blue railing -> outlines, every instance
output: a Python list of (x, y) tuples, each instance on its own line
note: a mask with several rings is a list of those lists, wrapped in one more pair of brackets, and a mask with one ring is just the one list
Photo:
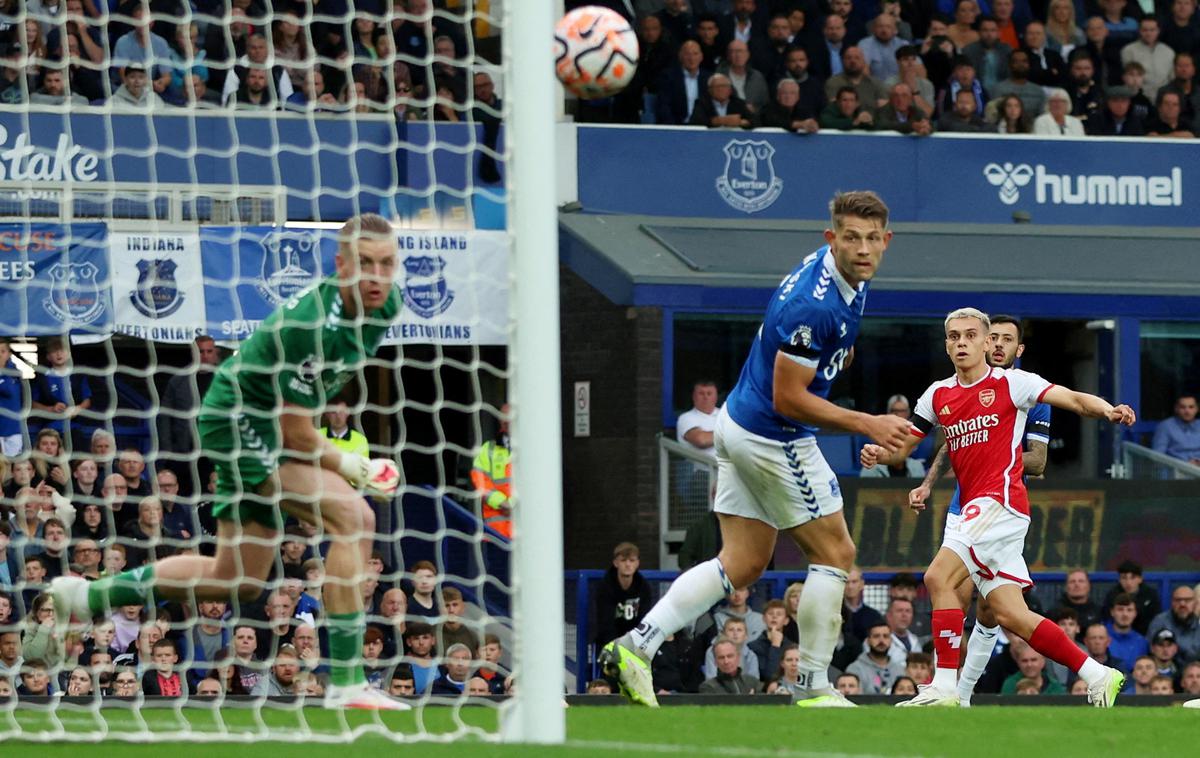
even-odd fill
[[(577, 691), (584, 692), (588, 681), (597, 675), (592, 634), (592, 584), (603, 579), (606, 570), (586, 569), (565, 572), (565, 582), (568, 587), (574, 582), (575, 599), (573, 613), (576, 630), (575, 667)], [(1179, 584), (1193, 585), (1200, 581), (1200, 572), (1145, 572), (1143, 582), (1159, 588), (1162, 609), (1169, 609), (1172, 589)], [(806, 571), (776, 571), (765, 573), (754, 586), (754, 594), (781, 599), (790, 583), (805, 580)], [(1100, 597), (1103, 593), (1096, 585), (1109, 585), (1118, 581), (1118, 572), (1089, 572), (1089, 578), (1093, 585), (1093, 596)], [(1051, 585), (1064, 584), (1068, 573), (1062, 572), (1031, 573), (1034, 584)], [(640, 572), (651, 584), (673, 581), (681, 572), (649, 570)], [(898, 572), (863, 572), (866, 584), (885, 584)], [(923, 572), (914, 572), (919, 582), (923, 579)]]

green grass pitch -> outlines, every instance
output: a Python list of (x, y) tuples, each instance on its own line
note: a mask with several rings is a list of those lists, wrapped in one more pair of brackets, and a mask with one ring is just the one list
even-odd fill
[[(557, 755), (620, 758), (631, 756), (714, 756), (726, 758), (843, 758), (877, 756), (1058, 758), (1197, 754), (1200, 712), (1180, 708), (980, 707), (969, 709), (903, 710), (882, 706), (827, 710), (804, 710), (791, 707), (681, 706), (653, 710), (624, 707), (574, 707), (567, 710), (568, 742), (563, 746), (537, 748), (492, 744), (470, 735), (495, 731), (497, 714), (492, 708), (427, 708), (408, 713), (384, 715), (270, 708), (257, 713), (249, 709), (104, 710), (109, 732), (124, 735), (189, 729), (193, 733), (166, 744), (109, 744), (98, 755), (118, 755), (122, 758), (175, 758), (193, 755), (220, 758), (271, 758), (298, 749), (269, 741), (273, 738), (304, 741), (303, 758), (360, 758), (373, 755), (538, 757)], [(96, 717), (87, 711), (62, 709), (56, 714), (27, 709), (0, 714), (0, 743), (5, 758), (76, 758), (83, 746), (64, 742), (31, 742), (14, 739), (17, 735), (60, 734), (80, 735), (96, 728)], [(397, 744), (377, 734), (364, 733), (350, 746), (321, 742), (349, 728), (386, 728), (396, 733), (458, 734), (473, 742), (445, 744), (409, 739)], [(223, 730), (238, 737), (237, 743), (212, 743), (204, 735)]]

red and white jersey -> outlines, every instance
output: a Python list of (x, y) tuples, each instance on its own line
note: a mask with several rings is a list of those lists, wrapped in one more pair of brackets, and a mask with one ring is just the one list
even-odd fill
[(1029, 516), (1029, 501), (1023, 481), (1022, 447), (1027, 411), (1039, 402), (1053, 385), (1038, 375), (1019, 370), (994, 367), (983, 378), (968, 386), (961, 384), (956, 376), (934, 383), (921, 396), (915, 408), (912, 431), (915, 436), (923, 437), (937, 424), (944, 430), (949, 456), (961, 490), (960, 501), (965, 504), (978, 497), (991, 497), (1025, 518)]

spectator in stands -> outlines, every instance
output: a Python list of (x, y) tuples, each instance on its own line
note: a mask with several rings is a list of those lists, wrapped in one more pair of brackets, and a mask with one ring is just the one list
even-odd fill
[(1073, 103), (1072, 114), (1080, 119), (1085, 125), (1090, 117), (1101, 109), (1103, 100), (1103, 87), (1099, 84), (1095, 74), (1096, 68), (1093, 60), (1084, 50), (1075, 50), (1069, 57), (1069, 79), (1067, 90)]
[(1173, 678), (1180, 674), (1180, 649), (1174, 632), (1168, 628), (1162, 628), (1151, 635), (1151, 656), (1154, 660), (1157, 675), (1164, 675)]
[(800, 693), (803, 689), (799, 676), (800, 655), (798, 647), (792, 643), (787, 643), (783, 650), (777, 672), (774, 679), (769, 683), (766, 692), (770, 694), (785, 693), (794, 696)]
[(879, 80), (885, 80), (899, 75), (897, 54), (900, 49), (908, 44), (907, 40), (900, 38), (897, 33), (897, 20), (888, 13), (882, 13), (874, 19), (871, 35), (861, 40), (858, 45), (867, 63), (870, 75)]
[[(256, 106), (272, 106), (277, 103), (286, 101), (295, 91), (290, 77), (281, 65), (269, 66), (270, 48), (267, 38), (262, 33), (252, 33), (246, 42), (246, 53), (238, 59), (234, 68), (225, 79), (222, 92), (222, 101), (227, 105), (234, 103), (245, 103)], [(250, 71), (261, 71), (263, 76), (254, 76), (254, 82), (243, 85), (243, 79), (248, 77)]]
[(918, 636), (911, 629), (914, 613), (912, 601), (905, 598), (895, 598), (890, 601), (885, 616), (885, 620), (891, 632), (891, 646), (889, 650), (889, 655), (893, 661), (902, 667), (906, 666), (910, 654), (914, 652), (920, 652), (922, 648), (922, 643)]
[(765, 76), (768, 81), (776, 81), (784, 75), (786, 54), (791, 44), (791, 25), (787, 18), (787, 13), (779, 11), (771, 14), (766, 29), (766, 35), (752, 36), (748, 43), (750, 47), (750, 57), (752, 65)]
[(369, 446), (366, 437), (360, 432), (351, 428), (348, 422), (350, 416), (346, 402), (338, 400), (329, 406), (324, 415), (326, 423), (320, 430), (321, 435), (332, 442), (339, 449), (365, 456), (369, 454)]
[(1085, 132), (1083, 124), (1079, 119), (1069, 113), (1072, 109), (1071, 97), (1065, 89), (1059, 88), (1052, 88), (1047, 96), (1047, 112), (1039, 116), (1034, 120), (1033, 133), (1042, 136), (1084, 136)]
[(1195, 589), (1186, 585), (1179, 585), (1172, 590), (1171, 608), (1160, 613), (1151, 621), (1148, 633), (1151, 640), (1157, 640), (1159, 632), (1165, 630), (1171, 632), (1178, 647), (1182, 661), (1200, 660), (1200, 619), (1197, 615), (1197, 601)]
[(92, 457), (77, 459), (72, 472), (71, 491), (71, 499), (80, 511), (85, 504), (97, 505), (102, 502), (101, 487), (99, 480), (99, 467)]
[[(307, 71), (299, 80), (301, 84), (285, 102), (284, 108), (290, 110), (312, 110), (316, 112), (335, 112), (344, 110), (343, 106), (327, 88), (324, 73), (319, 67)], [(398, 111), (399, 120), (411, 120), (417, 116), (417, 110)], [(408, 105), (412, 89), (410, 81), (404, 85), (404, 106)], [(396, 93), (400, 94), (399, 85)]]
[(72, 552), (71, 572), (92, 580), (100, 579), (101, 567), (101, 551), (99, 546), (95, 541), (88, 539), (75, 541)]
[(958, 56), (958, 50), (947, 34), (949, 27), (949, 18), (938, 13), (930, 21), (928, 33), (921, 43), (920, 53), (927, 72), (927, 77), (939, 91), (949, 80), (952, 72), (953, 62)]
[(478, 652), (478, 658), (482, 661), (474, 675), (487, 681), (492, 694), (503, 694), (503, 685), (505, 677), (512, 673), (502, 664), (503, 648), (498, 636), (489, 633), (484, 636), (484, 641)]
[(688, 8), (686, 0), (665, 0), (661, 4), (662, 8), (654, 14), (659, 20), (672, 45), (677, 49), (686, 41), (693, 37), (694, 27), (694, 19)]
[(103, 481), (101, 488), (101, 496), (109, 512), (106, 516), (109, 534), (114, 536), (123, 533), (125, 527), (137, 518), (137, 509), (128, 495), (128, 486), (124, 477), (118, 472), (107, 476)]
[(388, 693), (394, 697), (411, 697), (416, 694), (416, 690), (414, 678), (414, 673), (412, 667), (406, 663), (400, 663), (395, 667), (390, 678), (390, 682)]
[(827, 102), (824, 92), (823, 85), (816, 75), (810, 72), (810, 59), (809, 54), (803, 47), (793, 47), (788, 50), (785, 59), (786, 72), (780, 81), (789, 80), (795, 81), (799, 88), (799, 103), (814, 119)]
[(111, 64), (124, 83), (128, 83), (125, 70), (132, 64), (138, 64), (144, 74), (149, 71), (152, 92), (156, 95), (162, 95), (169, 88), (172, 78), (172, 52), (167, 40), (151, 31), (152, 22), (147, 5), (141, 0), (132, 0), (122, 7), (122, 15), (131, 17), (133, 30), (120, 37), (114, 45)]
[(846, 37), (847, 30), (844, 19), (839, 14), (830, 14), (824, 18), (822, 40), (813, 55), (811, 66), (814, 75), (821, 80), (826, 80), (833, 76), (843, 73), (842, 54), (847, 46)]
[(963, 48), (962, 54), (971, 61), (985, 91), (993, 95), (996, 85), (1008, 77), (1009, 57), (1013, 51), (1011, 47), (999, 39), (999, 28), (995, 19), (989, 16), (982, 16), (978, 23), (979, 39)]
[(888, 694), (895, 696), (913, 696), (917, 694), (917, 689), (916, 682), (908, 676), (901, 676), (894, 681)]
[(0, 337), (0, 455), (11, 459), (21, 454), (25, 449), (27, 442), (27, 433), (24, 422), (24, 403), (27, 390), (23, 379), (13, 359), (10, 341)]
[(843, 695), (848, 697), (850, 696), (863, 694), (860, 680), (855, 673), (845, 672), (837, 676), (835, 683), (835, 688)]
[(1198, 127), (1182, 118), (1182, 99), (1179, 93), (1171, 91), (1165, 87), (1160, 91), (1156, 108), (1157, 114), (1147, 127), (1148, 135), (1152, 137), (1160, 137), (1186, 139), (1194, 138)]
[(1193, 661), (1185, 666), (1180, 678), (1180, 685), (1179, 689), (1182, 693), (1192, 695), (1200, 695), (1200, 661)]
[(702, 54), (698, 43), (689, 39), (680, 46), (678, 54), (678, 64), (665, 70), (658, 84), (658, 91), (656, 121), (660, 124), (685, 124), (691, 121), (695, 107), (702, 94), (706, 91), (711, 71), (701, 68)]
[(153, 494), (153, 490), (145, 477), (146, 469), (144, 456), (135, 448), (130, 447), (122, 451), (118, 460), (118, 470), (125, 480), (127, 495), (132, 498), (144, 498)]
[(955, 47), (960, 51), (979, 40), (980, 36), (976, 26), (980, 11), (978, 4), (975, 0), (956, 0), (954, 3), (953, 22), (946, 30), (946, 34)]
[(427, 692), (429, 686), (437, 675), (437, 671), (433, 657), (434, 643), (434, 628), (424, 621), (411, 621), (406, 626), (404, 635), (405, 661), (412, 667), (416, 692), (420, 694)]
[(931, 654), (917, 651), (908, 654), (905, 664), (905, 675), (913, 680), (916, 684), (927, 684), (932, 680), (933, 672), (933, 658)]
[(146, 70), (136, 63), (132, 63), (121, 69), (122, 84), (114, 93), (109, 103), (114, 110), (154, 110), (165, 106), (160, 96), (147, 86), (147, 75)]
[(762, 614), (766, 629), (761, 635), (749, 642), (747, 646), (758, 658), (758, 670), (765, 679), (774, 675), (779, 668), (783, 651), (788, 645), (783, 632), (788, 620), (785, 604), (780, 600), (772, 600), (767, 603)]
[(1110, 648), (1114, 656), (1126, 662), (1132, 662), (1138, 658), (1149, 654), (1149, 644), (1146, 638), (1134, 629), (1138, 613), (1137, 601), (1132, 595), (1123, 592), (1113, 597), (1111, 605), (1105, 604), (1112, 618), (1105, 624), (1111, 639)]
[(871, 110), (884, 105), (888, 99), (888, 94), (881, 81), (873, 77), (868, 73), (865, 59), (860, 48), (851, 46), (843, 50), (843, 73), (830, 77), (825, 84), (825, 93), (830, 102), (840, 99), (840, 90), (849, 86), (855, 90), (858, 103)]
[[(9, 550), (13, 528), (7, 520), (0, 516), (0, 593), (12, 588), (22, 576), (18, 554), (19, 550)], [(7, 614), (12, 614), (11, 599), (7, 594), (3, 594), (0, 599), (0, 625), (7, 623)]]
[(51, 684), (51, 677), (46, 663), (38, 659), (30, 658), (24, 662), (21, 673), (21, 682), (16, 691), (19, 697), (46, 697), (54, 695), (56, 691)]
[[(173, 453), (182, 458), (189, 455), (198, 449), (194, 417), (200, 405), (200, 401), (210, 386), (221, 359), (220, 353), (212, 337), (202, 334), (193, 341), (190, 362), (168, 380), (160, 401), (162, 411), (158, 416), (159, 449), (163, 452)], [(190, 494), (199, 490), (199, 482), (184, 481)]]
[[(1173, 0), (1169, 6), (1169, 11), (1161, 16), (1161, 41), (1176, 52), (1200, 50), (1200, 19), (1196, 18), (1197, 0)], [(1163, 3), (1159, 7), (1167, 5)]]
[(170, 697), (181, 697), (190, 694), (191, 687), (186, 679), (177, 668), (179, 657), (175, 643), (169, 639), (163, 638), (154, 642), (151, 649), (153, 666), (147, 668), (142, 678), (142, 690), (145, 695)]
[(676, 423), (676, 436), (678, 441), (710, 456), (715, 460), (716, 454), (713, 444), (713, 432), (719, 411), (718, 400), (718, 390), (715, 382), (707, 379), (695, 381), (692, 390), (692, 399), (693, 407), (679, 416)]
[(730, 79), (723, 74), (715, 73), (707, 81), (707, 96), (699, 99), (693, 110), (689, 124), (695, 126), (706, 126), (710, 128), (753, 128), (754, 116), (746, 102), (735, 94)]
[[(889, 130), (916, 136), (927, 136), (933, 133), (933, 126), (929, 119), (929, 115), (914, 103), (913, 91), (906, 83), (898, 83), (891, 88), (888, 104), (879, 109), (875, 121), (875, 129), (885, 131)], [(922, 477), (924, 471), (922, 466)]]
[(73, 441), (70, 432), (70, 420), (91, 407), (91, 389), (86, 376), (73, 374), (71, 367), (71, 359), (66, 340), (60, 337), (50, 337), (45, 344), (45, 367), (38, 367), (38, 373), (32, 388), (30, 417), (37, 419), (46, 419), (39, 426), (55, 430), (69, 446)]
[(1120, 670), (1126, 674), (1130, 673), (1132, 658), (1128, 661), (1113, 655), (1110, 650), (1111, 641), (1106, 624), (1097, 622), (1088, 626), (1085, 631), (1084, 641), (1085, 647), (1090, 657), (1103, 665)]
[(868, 131), (874, 129), (874, 118), (870, 110), (860, 105), (858, 93), (852, 86), (844, 86), (837, 92), (835, 101), (828, 104), (819, 116), (819, 124), (821, 128), (842, 130), (846, 131), (859, 129)]
[(1131, 61), (1125, 65), (1122, 77), (1123, 84), (1131, 89), (1134, 94), (1131, 100), (1131, 112), (1139, 118), (1147, 126), (1156, 115), (1156, 111), (1153, 101), (1147, 97), (1143, 90), (1143, 86), (1145, 70), (1141, 64), (1135, 61)]
[(9, 627), (0, 628), (0, 679), (9, 679), (19, 673), (24, 662), (22, 652), (21, 633)]
[(199, 533), (199, 527), (195, 521), (191, 506), (179, 501), (179, 481), (173, 470), (163, 469), (156, 474), (156, 483), (157, 495), (162, 508), (162, 525), (166, 532), (184, 540), (190, 540)]
[(34, 465), (36, 478), (48, 484), (60, 494), (64, 494), (67, 490), (70, 480), (69, 467), (63, 453), (63, 442), (58, 432), (51, 429), (44, 429), (37, 433), (30, 459)]
[[(718, 66), (726, 62), (725, 52), (721, 47), (722, 40), (716, 14), (702, 13), (695, 19), (693, 39), (700, 44), (703, 57), (702, 66), (711, 70), (716, 70)], [(747, 61), (749, 56), (747, 49)]]
[(258, 67), (251, 67), (246, 69), (240, 85), (234, 99), (235, 108), (244, 108), (255, 109), (259, 108), (274, 109), (277, 103), (269, 86), (269, 78), (266, 70)]
[(134, 544), (126, 547), (126, 557), (129, 568), (134, 568), (175, 554), (176, 548), (173, 543), (179, 541), (179, 535), (166, 529), (162, 522), (162, 504), (158, 497), (150, 496), (141, 499), (138, 503), (136, 520), (126, 525), (122, 534), (132, 540)]
[(1010, 651), (1016, 660), (1018, 671), (1005, 679), (999, 694), (1010, 695), (1017, 694), (1017, 685), (1023, 679), (1032, 680), (1037, 686), (1037, 692), (1041, 694), (1067, 694), (1062, 684), (1045, 675), (1045, 658), (1021, 639), (1014, 637), (1010, 643)]
[(470, 674), (472, 655), (471, 648), (461, 643), (457, 643), (450, 646), (445, 653), (444, 671), (431, 684), (430, 693), (434, 695), (443, 695), (456, 696), (464, 694)]
[(732, 40), (727, 47), (726, 60), (717, 68), (718, 72), (727, 76), (733, 86), (734, 94), (744, 101), (752, 114), (760, 114), (770, 98), (767, 81), (761, 72), (749, 65), (750, 57), (749, 49), (746, 43), (739, 40)]
[(846, 625), (858, 640), (865, 640), (869, 629), (876, 624), (885, 623), (882, 615), (875, 609), (865, 604), (864, 598), (865, 584), (861, 570), (857, 567), (852, 567), (848, 575), (844, 592), (843, 616), (849, 617)]
[(1028, 79), (1031, 71), (1030, 53), (1024, 50), (1014, 50), (1009, 55), (1008, 69), (1009, 77), (996, 83), (995, 87), (988, 91), (996, 101), (1012, 94), (1020, 98), (1024, 107), (1024, 112), (1030, 114), (1031, 118), (1041, 114), (1045, 104), (1045, 93), (1042, 87)]
[(1127, 66), (1131, 62), (1137, 62), (1144, 68), (1144, 90), (1148, 97), (1152, 98), (1156, 96), (1160, 88), (1172, 78), (1174, 67), (1175, 51), (1160, 41), (1159, 20), (1152, 15), (1146, 15), (1138, 23), (1138, 39), (1129, 43), (1122, 48), (1120, 55), (1123, 66)]
[(1061, 86), (1066, 82), (1066, 65), (1064, 59), (1057, 50), (1050, 47), (1047, 38), (1046, 25), (1039, 21), (1032, 21), (1025, 28), (1023, 49), (1030, 55), (1030, 67), (1029, 80), (1045, 88)]
[(84, 106), (88, 104), (87, 99), (81, 95), (68, 92), (67, 87), (67, 79), (62, 68), (49, 68), (44, 71), (41, 87), (30, 95), (30, 103), (35, 104), (61, 105), (69, 102), (72, 106)]
[[(775, 99), (764, 108), (760, 120), (760, 126), (779, 128), (798, 133), (814, 133), (820, 129), (816, 118), (820, 111), (813, 111), (801, 102), (801, 86), (795, 79), (785, 78), (777, 83)], [(800, 50), (801, 55), (808, 55)]]
[(22, 638), (22, 652), (28, 664), (35, 660), (42, 662), (49, 669), (56, 670), (62, 665), (65, 655), (64, 638), (55, 628), (54, 611), (54, 599), (45, 592), (36, 596), (30, 606), (30, 611), (25, 621), (25, 627)]
[[(6, 501), (5, 508), (5, 515), (13, 509), (18, 492), (25, 488), (38, 485), (42, 483), (37, 477), (33, 462), (28, 456), (22, 456), (10, 462), (8, 474), (8, 480), (3, 483), (2, 493)], [(15, 517), (20, 518), (19, 510)]]
[(70, 573), (70, 568), (68, 551), (70, 542), (66, 526), (56, 518), (52, 517), (44, 521), (41, 541), (42, 551), (37, 555), (46, 569), (46, 580), (48, 581)]
[(434, 595), (437, 588), (436, 568), (430, 561), (419, 561), (409, 568), (412, 584), (412, 589), (408, 601), (408, 615), (433, 619), (440, 615), (440, 610)]
[(1087, 573), (1081, 569), (1076, 569), (1068, 572), (1064, 588), (1064, 592), (1059, 601), (1059, 607), (1074, 610), (1077, 616), (1081, 634), (1074, 639), (1081, 640), (1088, 627), (1101, 621), (1103, 615), (1101, 606), (1091, 599), (1091, 585)]
[[(976, 101), (974, 94), (970, 90), (962, 89), (956, 94), (952, 110), (944, 112), (938, 122), (938, 130), (942, 132), (986, 132), (992, 130), (989, 125), (977, 111), (975, 107)], [(871, 469), (863, 469), (859, 474), (865, 476), (884, 476), (883, 470), (889, 467), (876, 466)], [(909, 457), (906, 463), (913, 461), (922, 466), (919, 461)]]
[(760, 691), (761, 686), (758, 676), (744, 672), (738, 661), (744, 658), (739, 653), (739, 645), (722, 636), (715, 643), (712, 651), (715, 662), (715, 673), (700, 685), (700, 693), (718, 694), (751, 695)]
[(958, 92), (964, 90), (969, 91), (973, 97), (973, 111), (982, 118), (984, 114), (986, 105), (989, 99), (989, 95), (976, 77), (976, 71), (972, 62), (964, 56), (960, 56), (954, 60), (951, 78), (945, 87), (939, 92), (938, 103), (942, 113), (954, 110)]
[[(393, 31), (395, 53), (408, 59), (423, 60), (430, 54), (430, 46), (438, 37), (447, 36), (453, 40), (457, 58), (465, 57), (466, 47), (464, 38), (456, 24), (443, 16), (432, 14), (429, 0), (407, 0), (405, 14), (394, 16)], [(414, 66), (412, 73), (416, 93), (420, 98), (431, 94), (425, 66)], [(687, 36), (675, 38), (675, 45)]]
[[(589, 682), (586, 687), (586, 694), (591, 695), (609, 695), (613, 694), (612, 688), (608, 681), (604, 679), (596, 679)], [(472, 695), (476, 694), (485, 695), (491, 694), (490, 689), (486, 681), (479, 677), (473, 677), (468, 683), (468, 690), (467, 694)], [(471, 684), (477, 681), (483, 682), (483, 690), (480, 692), (474, 692), (470, 691)]]
[(1086, 52), (1093, 63), (1093, 77), (1101, 89), (1119, 82), (1123, 67), (1120, 57), (1120, 51), (1125, 43), (1110, 36), (1108, 28), (1101, 17), (1092, 16), (1085, 22), (1084, 29), (1086, 40), (1085, 44), (1067, 56), (1069, 64), (1072, 57)]
[(123, 666), (115, 671), (113, 678), (112, 697), (136, 698), (140, 691), (140, 687), (137, 674), (134, 669), (127, 666)]
[(886, 621), (871, 625), (865, 638), (866, 648), (845, 671), (854, 674), (859, 678), (863, 694), (888, 694), (895, 679), (904, 675), (905, 664), (894, 661), (890, 653), (892, 645), (892, 633)]
[[(1098, 0), (1102, 10), (1102, 18), (1111, 39), (1120, 44), (1127, 44), (1132, 41), (1138, 36), (1140, 28), (1136, 19), (1130, 15), (1126, 15), (1126, 0)], [(1139, 9), (1139, 15), (1143, 12)]]
[(601, 643), (617, 638), (635, 627), (650, 608), (652, 599), (650, 586), (640, 572), (640, 553), (636, 544), (629, 542), (620, 542), (613, 550), (612, 563), (596, 590), (594, 603), (595, 607), (596, 631), (594, 641)]
[(454, 644), (463, 644), (472, 652), (479, 647), (478, 636), (466, 625), (466, 605), (461, 591), (453, 587), (445, 587), (442, 591), (442, 599), (445, 618), (438, 630), (437, 644), (440, 650), (447, 650)]
[(1008, 95), (999, 100), (994, 112), (996, 131), (1002, 134), (1026, 134), (1031, 133), (1033, 128), (1032, 119), (1026, 111), (1023, 101), (1016, 95)]
[(171, 95), (174, 101), (178, 102), (184, 99), (186, 84), (194, 77), (198, 78), (202, 83), (207, 84), (209, 77), (209, 70), (206, 62), (207, 52), (199, 46), (199, 33), (197, 24), (193, 22), (176, 25), (175, 45), (172, 51), (172, 78), (170, 88)]
[(1109, 590), (1104, 599), (1103, 606), (1106, 616), (1111, 616), (1118, 596), (1129, 595), (1135, 603), (1136, 615), (1132, 623), (1133, 630), (1145, 637), (1151, 621), (1161, 610), (1158, 593), (1143, 582), (1143, 570), (1140, 564), (1130, 560), (1125, 560), (1117, 567), (1118, 575), (1118, 584)]
[(735, 618), (744, 621), (750, 639), (757, 639), (766, 629), (765, 619), (762, 614), (750, 607), (749, 602), (750, 592), (748, 588), (741, 588), (733, 591), (727, 598), (725, 605), (718, 608), (713, 615), (715, 623), (718, 628), (723, 628), (726, 619)]
[(884, 85), (890, 90), (895, 84), (903, 82), (909, 87), (913, 94), (913, 100), (916, 106), (931, 116), (935, 112), (936, 94), (934, 86), (923, 74), (924, 70), (920, 57), (920, 48), (916, 45), (903, 45), (895, 53), (898, 73), (884, 81)]
[(497, 430), (493, 438), (482, 444), (474, 459), (470, 479), (481, 502), (481, 512), (486, 525), (505, 537), (511, 537), (512, 532), (511, 511), (511, 491), (512, 468), (509, 429), (510, 406), (506, 403), (501, 405)]
[(867, 36), (866, 22), (871, 12), (868, 5), (864, 4), (862, 8), (856, 9), (855, 4), (850, 0), (830, 0), (829, 9), (831, 14), (838, 15), (844, 20), (847, 36), (847, 41), (854, 44)]
[(1185, 394), (1177, 399), (1174, 406), (1174, 416), (1159, 422), (1155, 429), (1152, 446), (1155, 451), (1200, 466), (1200, 422), (1197, 422), (1197, 399), (1195, 395)]
[(1086, 125), (1086, 130), (1089, 135), (1098, 136), (1144, 136), (1146, 132), (1145, 124), (1131, 110), (1131, 102), (1134, 91), (1122, 84), (1109, 88), (1105, 94), (1105, 108), (1091, 117)]
[(721, 631), (705, 655), (703, 670), (705, 677), (714, 677), (719, 669), (716, 664), (716, 642), (722, 640), (735, 644), (740, 657), (740, 667), (742, 672), (756, 678), (761, 678), (762, 673), (759, 669), (758, 656), (749, 648), (746, 622), (742, 619), (734, 617), (726, 617), (718, 627)]

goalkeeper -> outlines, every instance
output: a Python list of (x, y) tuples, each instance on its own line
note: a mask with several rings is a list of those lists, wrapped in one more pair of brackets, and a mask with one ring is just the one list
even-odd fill
[(51, 587), (60, 626), (106, 613), (110, 608), (164, 599), (184, 601), (228, 600), (234, 591), (242, 602), (258, 598), (276, 558), (285, 514), (322, 527), (331, 544), (325, 563), (324, 605), (327, 611), (331, 678), (325, 706), (400, 710), (408, 706), (366, 686), (361, 660), (364, 613), (359, 587), (375, 530), (374, 516), (361, 492), (390, 495), (400, 481), (396, 464), (339, 450), (318, 432), (313, 419), (351, 378), (359, 376), (367, 360), (375, 354), (388, 327), (399, 315), (402, 299), (392, 280), (399, 260), (395, 234), (384, 217), (365, 213), (346, 222), (339, 234), (335, 274), (281, 305), (218, 371), (199, 413), (198, 425), (202, 451), (213, 460), (218, 473), (217, 495), (218, 545), (215, 557), (180, 555), (91, 583), (70, 576), (56, 580)]

